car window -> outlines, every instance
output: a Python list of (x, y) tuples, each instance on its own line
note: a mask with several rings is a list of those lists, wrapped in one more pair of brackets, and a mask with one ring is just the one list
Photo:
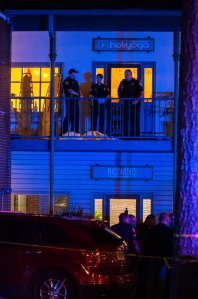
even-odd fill
[(32, 221), (21, 219), (0, 219), (0, 241), (7, 242), (16, 243), (31, 244), (32, 242), (32, 238), (34, 227), (34, 222)]
[(37, 225), (37, 230), (39, 234), (39, 244), (43, 245), (47, 245), (64, 246), (73, 243), (73, 239), (63, 228), (56, 224), (48, 222), (38, 222)]
[(114, 243), (115, 244), (119, 244), (121, 241), (121, 239), (111, 231), (108, 227), (104, 225), (100, 225), (97, 223), (91, 223), (87, 224), (79, 223), (78, 226), (79, 227), (91, 237), (96, 243), (97, 244), (110, 244)]

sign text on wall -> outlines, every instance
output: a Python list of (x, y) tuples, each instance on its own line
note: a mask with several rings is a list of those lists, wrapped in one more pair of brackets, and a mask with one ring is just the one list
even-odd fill
[(92, 47), (93, 51), (154, 51), (154, 40), (155, 39), (147, 37), (149, 38), (93, 38), (92, 41)]
[(122, 179), (141, 180), (152, 180), (153, 178), (153, 167), (149, 166), (101, 166), (95, 165), (97, 166), (91, 166), (91, 178), (94, 179)]

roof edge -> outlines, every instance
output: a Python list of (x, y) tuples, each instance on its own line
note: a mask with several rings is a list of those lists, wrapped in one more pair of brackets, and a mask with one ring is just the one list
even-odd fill
[(3, 15), (12, 16), (47, 16), (51, 15), (55, 16), (64, 15), (82, 15), (80, 16), (87, 15), (106, 15), (117, 16), (117, 15), (124, 16), (126, 15), (135, 16), (180, 16), (182, 15), (182, 11), (178, 10), (156, 10), (134, 9), (126, 9), (122, 10), (118, 9), (117, 10), (105, 9), (88, 9), (84, 10), (5, 10)]

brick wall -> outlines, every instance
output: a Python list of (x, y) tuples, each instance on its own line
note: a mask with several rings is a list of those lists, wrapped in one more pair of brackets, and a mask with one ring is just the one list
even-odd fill
[(11, 33), (9, 25), (5, 19), (4, 20), (0, 14), (0, 33), (1, 31), (0, 38), (0, 210), (4, 209), (5, 210), (10, 210), (10, 194), (2, 195), (2, 189), (9, 188), (11, 187), (11, 174), (10, 151), (10, 98), (9, 100), (10, 92), (10, 75), (11, 53)]

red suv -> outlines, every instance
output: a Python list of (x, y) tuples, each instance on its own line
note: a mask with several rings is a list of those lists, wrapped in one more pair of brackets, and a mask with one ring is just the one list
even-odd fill
[(93, 220), (54, 216), (21, 214), (23, 213), (0, 212), (0, 295), (14, 295), (14, 298), (24, 296), (36, 299), (52, 299), (57, 298), (62, 299), (111, 298), (124, 298), (124, 293), (128, 294), (134, 285), (134, 275), (131, 270), (125, 256), (125, 245), (121, 238), (114, 233), (106, 226), (101, 222)]

